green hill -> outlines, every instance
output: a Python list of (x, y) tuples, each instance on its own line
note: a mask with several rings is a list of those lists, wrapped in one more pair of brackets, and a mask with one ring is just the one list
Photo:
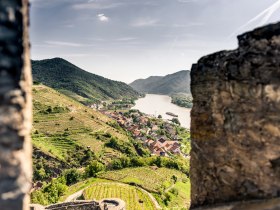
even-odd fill
[[(150, 191), (161, 206), (167, 209), (189, 207), (189, 181), (187, 176), (188, 172), (188, 162), (181, 158), (171, 158), (150, 156), (150, 152), (138, 155), (137, 151), (144, 148), (131, 138), (128, 133), (119, 126), (117, 122), (106, 116), (53, 89), (43, 85), (33, 85), (33, 107), (34, 119), (32, 133), (33, 152), (34, 190), (31, 196), (32, 202), (46, 205), (60, 201), (78, 190), (85, 189), (84, 193), (85, 199), (100, 199), (110, 197), (117, 197), (126, 201), (129, 209), (139, 209), (139, 205), (146, 209), (154, 209), (154, 200), (140, 188)], [(92, 177), (100, 177), (92, 182)]]
[[(104, 115), (91, 109), (68, 97), (50, 88), (43, 85), (35, 85), (33, 88), (33, 108), (34, 118), (32, 134), (32, 138), (34, 149), (33, 155), (34, 161), (34, 165), (40, 170), (42, 164), (49, 177), (60, 173), (62, 168), (83, 167), (94, 158), (106, 164), (116, 157), (127, 156), (123, 153), (106, 146), (106, 144), (113, 138), (118, 140), (124, 147), (128, 148), (132, 155), (137, 155), (133, 145), (130, 140), (130, 138), (124, 130), (117, 126), (116, 122)], [(38, 180), (43, 179), (38, 176)]]
[(154, 94), (158, 94), (171, 95), (175, 93), (190, 93), (190, 71), (185, 70), (164, 76), (153, 76), (146, 79), (142, 79), (136, 80), (130, 84), (129, 85), (137, 91), (140, 92)]
[(37, 61), (32, 61), (32, 69), (34, 81), (42, 83), (47, 86), (51, 87), (66, 95), (71, 97), (85, 104), (103, 100), (118, 99), (125, 98), (127, 97), (132, 98), (137, 97), (139, 94), (129, 86), (125, 83), (111, 80), (88, 72), (83, 70), (67, 61), (61, 58), (52, 58), (54, 59), (49, 59)]

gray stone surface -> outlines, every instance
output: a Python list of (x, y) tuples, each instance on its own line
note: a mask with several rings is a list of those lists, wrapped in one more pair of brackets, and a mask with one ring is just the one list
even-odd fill
[(103, 210), (100, 207), (99, 203), (95, 201), (77, 201), (73, 202), (68, 202), (57, 204), (51, 205), (44, 208), (47, 210)]
[(208, 204), (255, 199), (271, 198), (280, 196), (280, 86), (280, 23), (267, 26), (239, 36), (239, 49), (232, 51), (223, 51), (201, 58), (197, 64), (193, 66), (191, 74), (192, 82), (191, 87), (194, 101), (194, 105), (191, 114), (192, 119), (191, 126), (192, 145), (191, 160), (191, 191), (192, 207), (204, 206)]
[(96, 201), (92, 200), (91, 201), (79, 200), (69, 202), (65, 202), (51, 205), (44, 207), (40, 205), (34, 204), (30, 204), (30, 210), (124, 210), (126, 209), (126, 205), (124, 201), (120, 199), (116, 198), (107, 198), (109, 199), (104, 199), (100, 201)]
[(28, 0), (1, 0), (0, 3), (0, 210), (24, 210), (28, 209), (29, 196), (28, 195), (31, 185), (32, 170), (31, 163), (31, 144), (29, 136), (31, 125), (31, 73), (29, 51), (28, 28)]
[(274, 198), (276, 199), (260, 200), (249, 201), (229, 203), (220, 205), (213, 206), (209, 206), (193, 209), (196, 210), (279, 210), (280, 208), (280, 199), (278, 198)]

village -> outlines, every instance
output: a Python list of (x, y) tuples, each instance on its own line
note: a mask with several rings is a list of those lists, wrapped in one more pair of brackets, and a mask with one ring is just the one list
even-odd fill
[(130, 110), (126, 112), (108, 111), (100, 111), (109, 117), (115, 119), (121, 127), (131, 133), (132, 137), (136, 140), (140, 140), (150, 151), (152, 155), (163, 156), (169, 156), (180, 155), (184, 157), (188, 157), (188, 154), (184, 154), (180, 149), (186, 145), (182, 145), (181, 141), (182, 139), (179, 134), (178, 127), (175, 123), (169, 122), (161, 119), (161, 117), (159, 114), (158, 118), (144, 114), (136, 110)]

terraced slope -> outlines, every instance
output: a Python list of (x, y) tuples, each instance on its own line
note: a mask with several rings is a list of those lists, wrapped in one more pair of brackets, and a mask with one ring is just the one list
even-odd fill
[(115, 171), (111, 171), (105, 172), (99, 175), (98, 177), (104, 179), (112, 180), (125, 183), (133, 183), (151, 192), (159, 192), (161, 189), (170, 187), (173, 183), (172, 178), (172, 176), (176, 176), (178, 181), (182, 181), (183, 179), (187, 179), (186, 175), (176, 170), (164, 168), (158, 168), (154, 169), (150, 167), (140, 167), (136, 168), (128, 168), (120, 170)]
[(111, 119), (100, 113), (95, 111), (56, 91), (48, 87), (41, 85), (33, 86), (33, 103), (34, 119), (32, 137), (34, 146), (46, 154), (56, 158), (67, 163), (71, 163), (69, 161), (75, 161), (75, 157), (86, 156), (88, 148), (97, 156), (103, 158), (104, 162), (122, 154), (119, 152), (106, 147), (103, 145), (112, 137), (117, 138), (121, 141), (125, 142), (129, 142), (128, 137), (124, 131), (120, 129), (119, 130), (110, 125), (114, 122)]
[(108, 182), (110, 183), (98, 183), (94, 184), (88, 188), (84, 191), (84, 198), (87, 200), (101, 200), (107, 198), (119, 198), (126, 202), (126, 210), (152, 210), (156, 209), (154, 204), (151, 200), (147, 193), (144, 192), (136, 187), (133, 186), (116, 183), (112, 183)]

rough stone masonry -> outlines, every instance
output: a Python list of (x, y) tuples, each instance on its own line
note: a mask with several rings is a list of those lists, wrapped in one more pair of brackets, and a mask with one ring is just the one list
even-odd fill
[(194, 105), (191, 114), (192, 121), (191, 126), (192, 145), (191, 160), (191, 180), (192, 186), (191, 193), (192, 207), (204, 206), (208, 204), (257, 199), (271, 198), (280, 196), (280, 23), (263, 27), (239, 36), (239, 49), (232, 51), (223, 51), (201, 58), (193, 67), (191, 72), (192, 82), (191, 87), (194, 101)]
[(17, 210), (28, 209), (29, 198), (28, 194), (30, 190), (32, 173), (31, 160), (31, 144), (29, 134), (31, 127), (31, 76), (29, 50), (28, 27), (28, 0), (1, 0), (0, 3), (0, 210)]

